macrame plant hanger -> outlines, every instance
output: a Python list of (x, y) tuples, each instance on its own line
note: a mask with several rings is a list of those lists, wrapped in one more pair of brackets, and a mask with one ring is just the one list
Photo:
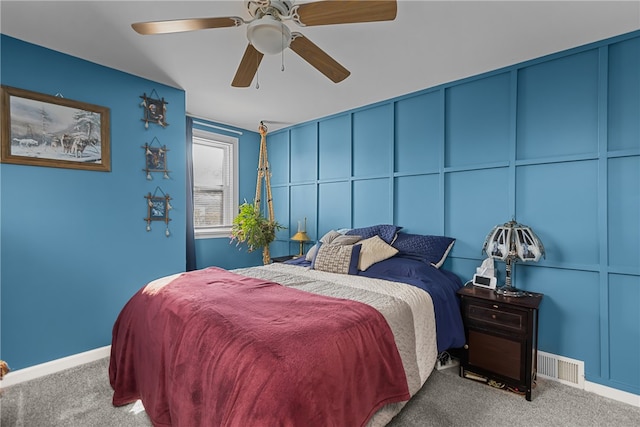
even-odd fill
[[(259, 211), (261, 204), (261, 193), (263, 181), (264, 180), (265, 189), (267, 200), (268, 218), (269, 222), (273, 223), (275, 219), (274, 218), (271, 187), (270, 181), (271, 175), (268, 162), (267, 153), (266, 137), (268, 129), (261, 120), (259, 127), (259, 131), (261, 138), (257, 176), (256, 192), (254, 202), (254, 208)], [(263, 262), (265, 266), (271, 262), (269, 245), (265, 245), (263, 248)]]

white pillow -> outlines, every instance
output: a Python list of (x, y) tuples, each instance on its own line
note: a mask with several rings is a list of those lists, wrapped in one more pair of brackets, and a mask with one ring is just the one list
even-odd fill
[(329, 244), (334, 245), (350, 245), (358, 243), (362, 238), (361, 236), (351, 235), (339, 235), (330, 242)]
[(377, 235), (361, 241), (359, 243), (362, 247), (360, 253), (360, 257), (358, 267), (359, 270), (364, 271), (368, 269), (371, 265), (389, 258), (398, 253), (397, 249), (388, 244)]

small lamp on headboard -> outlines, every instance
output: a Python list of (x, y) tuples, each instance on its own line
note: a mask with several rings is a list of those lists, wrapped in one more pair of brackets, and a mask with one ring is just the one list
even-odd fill
[(543, 245), (539, 239), (530, 227), (518, 223), (514, 220), (507, 223), (495, 226), (487, 236), (483, 246), (483, 250), (490, 258), (501, 260), (506, 263), (506, 269), (505, 286), (497, 288), (495, 292), (504, 296), (517, 297), (525, 296), (526, 292), (519, 290), (512, 285), (511, 274), (511, 264), (516, 261), (529, 262), (537, 262), (540, 258), (545, 256), (545, 250)]
[(300, 245), (299, 253), (296, 257), (300, 257), (304, 255), (304, 243), (311, 240), (308, 236), (306, 232), (306, 217), (304, 220), (304, 227), (302, 221), (298, 221), (298, 230), (296, 234), (292, 236), (291, 240), (300, 242)]

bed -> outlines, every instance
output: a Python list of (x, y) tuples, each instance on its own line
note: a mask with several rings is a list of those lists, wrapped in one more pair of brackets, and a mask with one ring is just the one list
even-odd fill
[[(456, 291), (462, 285), (455, 275), (443, 269), (403, 257), (397, 253), (351, 275), (326, 271), (304, 259), (230, 271), (214, 267), (161, 278), (144, 286), (126, 304), (114, 325), (109, 374), (114, 393), (113, 404), (119, 406), (141, 399), (154, 426), (382, 426), (387, 424), (422, 386), (432, 372), (439, 350), (463, 345), (464, 341)], [(346, 251), (359, 252), (362, 245), (348, 245)], [(349, 258), (351, 263), (362, 255), (351, 253)], [(325, 249), (336, 250), (335, 245), (325, 245)]]

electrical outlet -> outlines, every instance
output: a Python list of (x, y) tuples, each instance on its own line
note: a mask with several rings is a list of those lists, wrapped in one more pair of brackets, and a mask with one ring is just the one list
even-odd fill
[(459, 366), (459, 361), (450, 357), (449, 357), (442, 360), (437, 360), (436, 364), (436, 368), (437, 370), (441, 370)]

